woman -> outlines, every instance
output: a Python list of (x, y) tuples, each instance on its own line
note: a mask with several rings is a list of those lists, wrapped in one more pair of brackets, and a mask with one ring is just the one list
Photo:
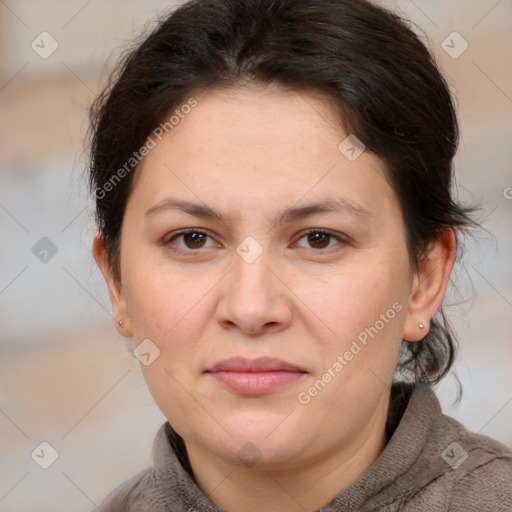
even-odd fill
[(457, 253), (457, 234), (472, 225), (470, 212), (451, 198), (452, 164), (458, 137), (456, 116), (448, 88), (426, 47), (398, 16), (364, 0), (195, 0), (180, 6), (125, 58), (92, 109), (91, 186), (96, 199), (98, 228), (92, 251), (108, 285), (116, 330), (137, 343), (135, 351), (151, 394), (169, 421), (156, 434), (153, 450), (154, 465), (118, 487), (100, 505), (101, 511), (191, 511), (508, 510), (512, 507), (512, 452), (496, 441), (469, 432), (454, 420), (444, 416), (431, 387), (447, 373), (453, 363), (455, 342), (440, 307)]

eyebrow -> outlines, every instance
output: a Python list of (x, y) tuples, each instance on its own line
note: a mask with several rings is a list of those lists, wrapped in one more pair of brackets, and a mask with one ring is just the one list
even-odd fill
[[(341, 196), (336, 198), (314, 203), (291, 207), (278, 214), (274, 220), (273, 224), (283, 224), (290, 223), (315, 215), (331, 212), (335, 212), (344, 213), (365, 218), (371, 217), (370, 212), (361, 205), (345, 197)], [(165, 210), (176, 209), (195, 217), (207, 219), (215, 219), (224, 222), (226, 217), (221, 213), (216, 211), (204, 204), (200, 204), (171, 198), (165, 198), (147, 210), (144, 215), (148, 217)]]

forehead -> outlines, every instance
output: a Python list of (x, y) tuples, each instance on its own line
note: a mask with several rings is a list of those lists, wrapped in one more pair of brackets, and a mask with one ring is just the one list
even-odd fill
[(279, 203), (296, 203), (303, 198), (309, 201), (321, 200), (328, 193), (340, 194), (354, 202), (370, 208), (376, 197), (380, 197), (380, 202), (393, 200), (393, 195), (385, 178), (382, 162), (367, 151), (352, 161), (340, 149), (340, 145), (348, 136), (336, 121), (336, 114), (331, 103), (320, 95), (273, 89), (219, 90), (193, 96), (198, 104), (180, 119), (179, 123), (159, 140), (138, 168), (134, 195), (149, 207), (169, 195), (210, 202), (215, 199), (226, 210), (243, 200), (245, 209), (267, 207)]

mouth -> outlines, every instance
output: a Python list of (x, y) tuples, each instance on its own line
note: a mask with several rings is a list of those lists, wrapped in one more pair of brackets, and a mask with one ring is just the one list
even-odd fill
[(253, 359), (249, 359), (238, 357), (223, 360), (217, 363), (212, 367), (204, 372), (209, 375), (219, 384), (235, 393), (247, 395), (260, 395), (265, 394), (292, 383), (304, 377), (307, 373), (305, 370), (289, 362), (274, 358), (264, 357)]

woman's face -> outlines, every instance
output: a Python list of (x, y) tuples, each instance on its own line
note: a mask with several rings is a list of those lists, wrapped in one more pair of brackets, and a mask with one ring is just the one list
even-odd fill
[(338, 128), (328, 102), (311, 94), (289, 93), (277, 89), (225, 91), (196, 96), (197, 104), (148, 154), (138, 172), (125, 212), (121, 241), (121, 288), (110, 282), (116, 318), (125, 324), (124, 334), (133, 335), (142, 355), (142, 371), (154, 399), (191, 451), (204, 449), (225, 460), (258, 462), (263, 467), (308, 463), (336, 451), (349, 451), (384, 426), (391, 383), (409, 311), (408, 305), (415, 282), (406, 247), (405, 232), (398, 201), (385, 176), (380, 159), (354, 145)]

